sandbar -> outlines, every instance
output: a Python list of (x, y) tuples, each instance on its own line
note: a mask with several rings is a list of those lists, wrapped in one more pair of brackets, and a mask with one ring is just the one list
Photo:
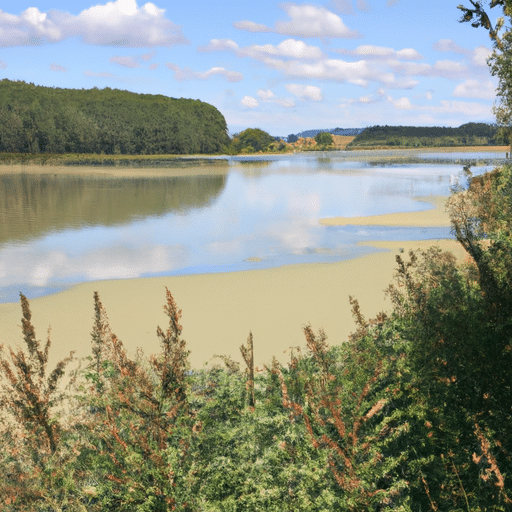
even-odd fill
[[(363, 315), (372, 319), (379, 311), (389, 310), (390, 304), (383, 291), (391, 282), (396, 264), (395, 257), (400, 248), (407, 250), (437, 245), (463, 256), (464, 252), (454, 240), (429, 240), (408, 242), (366, 242), (382, 251), (335, 263), (291, 265), (275, 268), (227, 273), (88, 282), (80, 284), (61, 292), (31, 300), (32, 319), (38, 339), (45, 340), (47, 327), (51, 325), (50, 367), (74, 349), (78, 358), (91, 354), (90, 334), (93, 324), (93, 292), (98, 291), (108, 314), (112, 330), (123, 342), (129, 353), (133, 355), (139, 346), (147, 356), (160, 350), (155, 327), (166, 328), (167, 324), (163, 310), (165, 287), (169, 288), (182, 312), (183, 337), (191, 351), (189, 360), (193, 368), (201, 368), (205, 363), (213, 364), (212, 357), (216, 354), (226, 354), (241, 362), (239, 348), (252, 330), (254, 338), (255, 363), (259, 366), (270, 363), (273, 356), (285, 364), (289, 359), (289, 346), (306, 346), (301, 327), (310, 323), (315, 331), (323, 327), (331, 344), (340, 344), (355, 330), (349, 302), (350, 294), (359, 300)], [(21, 343), (21, 310), (18, 303), (0, 304), (0, 343), (13, 346)]]
[(426, 210), (394, 213), (370, 216), (350, 217), (344, 217), (324, 218), (319, 220), (320, 224), (327, 225), (363, 225), (400, 226), (428, 227), (432, 226), (447, 227), (451, 225), (449, 216), (445, 209), (445, 204), (448, 197), (438, 196), (428, 196), (426, 197), (415, 197), (414, 200), (431, 203), (432, 208)]

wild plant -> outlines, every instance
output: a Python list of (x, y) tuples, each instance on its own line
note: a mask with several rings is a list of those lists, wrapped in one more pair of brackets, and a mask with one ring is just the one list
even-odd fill
[(93, 482), (87, 488), (90, 510), (110, 508), (117, 510), (172, 510), (176, 507), (186, 511), (192, 507), (193, 498), (187, 490), (191, 487), (187, 469), (190, 440), (193, 433), (193, 424), (188, 405), (187, 382), (188, 365), (186, 343), (181, 337), (180, 312), (170, 291), (166, 289), (166, 303), (163, 309), (169, 319), (169, 326), (165, 331), (158, 327), (157, 332), (162, 351), (146, 360), (140, 350), (135, 360), (129, 357), (120, 341), (110, 328), (107, 316), (98, 294), (94, 294), (95, 316), (92, 338), (94, 355), (85, 375), (90, 387), (83, 404), (90, 413), (88, 426), (90, 433), (87, 445), (83, 448), (82, 467), (89, 467), (83, 478), (83, 482)]
[(25, 349), (20, 347), (8, 349), (8, 353), (0, 346), (0, 379), (1, 386), (0, 405), (2, 413), (2, 422), (1, 433), (4, 449), (2, 457), (2, 478), (0, 478), (0, 502), (8, 511), (11, 504), (13, 510), (37, 510), (41, 507), (49, 506), (59, 493), (57, 487), (70, 484), (66, 474), (62, 469), (72, 457), (61, 444), (63, 433), (63, 421), (57, 407), (62, 404), (64, 397), (59, 386), (65, 373), (65, 368), (73, 360), (73, 353), (59, 362), (50, 373), (47, 368), (51, 344), (50, 329), (43, 349), (36, 335), (29, 303), (26, 297), (20, 293), (20, 298), (22, 313), (21, 326)]

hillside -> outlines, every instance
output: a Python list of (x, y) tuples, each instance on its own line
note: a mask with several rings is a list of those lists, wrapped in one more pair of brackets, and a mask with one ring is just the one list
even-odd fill
[(384, 146), (415, 147), (430, 146), (447, 147), (452, 146), (501, 145), (508, 144), (508, 139), (499, 133), (498, 128), (494, 125), (483, 123), (468, 123), (456, 128), (450, 127), (426, 127), (404, 126), (375, 126), (369, 127), (357, 135), (348, 148)]
[(25, 153), (168, 154), (216, 153), (221, 151), (229, 141), (226, 122), (222, 114), (213, 106), (198, 100), (169, 98), (161, 95), (138, 94), (109, 88), (81, 90), (53, 88), (4, 79), (0, 81), (0, 152)]

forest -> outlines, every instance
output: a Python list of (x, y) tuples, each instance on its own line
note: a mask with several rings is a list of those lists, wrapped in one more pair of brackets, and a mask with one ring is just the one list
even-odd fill
[(512, 432), (510, 428), (512, 403), (512, 168), (510, 164), (475, 178), (466, 167), (467, 185), (455, 189), (448, 202), (454, 236), (468, 253), (464, 262), (434, 246), (425, 252), (398, 253), (395, 276), (387, 291), (394, 308), (367, 321), (355, 298), (351, 298), (355, 329), (349, 339), (328, 341), (326, 332), (304, 325), (305, 347), (292, 349), (287, 365), (269, 360), (264, 368), (255, 368), (253, 355), (261, 341), (250, 334), (240, 348), (243, 365), (224, 355), (202, 369), (191, 369), (179, 309), (169, 289), (163, 306), (169, 326), (155, 329), (162, 350), (151, 356), (127, 353), (110, 324), (99, 294), (92, 296), (90, 356), (71, 372), (72, 353), (48, 370), (51, 336), (43, 343), (36, 337), (28, 300), (20, 293), (23, 347), (3, 346), (0, 355), (0, 467), (0, 502), (4, 511), (255, 511), (504, 511), (512, 509)]
[(213, 106), (198, 100), (169, 98), (161, 95), (138, 94), (107, 88), (103, 89), (77, 90), (38, 86), (19, 81), (3, 79), (0, 83), (0, 153), (46, 153), (55, 154), (70, 153), (146, 155), (157, 154), (208, 154), (221, 152), (230, 141), (227, 132), (227, 124), (222, 114)]
[(361, 147), (383, 146), (418, 147), (482, 146), (509, 145), (509, 140), (507, 133), (502, 133), (498, 126), (485, 123), (466, 123), (456, 128), (452, 127), (427, 127), (405, 126), (373, 126), (366, 128), (360, 133), (355, 138), (349, 145), (347, 149)]

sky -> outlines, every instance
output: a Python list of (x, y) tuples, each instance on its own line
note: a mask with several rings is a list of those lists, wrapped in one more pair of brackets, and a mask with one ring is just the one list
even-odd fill
[[(310, 129), (359, 128), (374, 125), (456, 126), (469, 122), (493, 122), (496, 80), (490, 73), (486, 61), (492, 46), (487, 32), (458, 22), (460, 15), (457, 5), (470, 3), (463, 0), (340, 0), (300, 3), (260, 0), (253, 2), (222, 0), (215, 2), (200, 0), (157, 0), (153, 3), (134, 0), (107, 2), (92, 0), (3, 0), (0, 6), (0, 77), (47, 86), (80, 89), (108, 87), (142, 93), (197, 99), (213, 104), (225, 117), (231, 135), (249, 127), (260, 128), (275, 136), (284, 136)], [(493, 9), (492, 21), (500, 14)]]

